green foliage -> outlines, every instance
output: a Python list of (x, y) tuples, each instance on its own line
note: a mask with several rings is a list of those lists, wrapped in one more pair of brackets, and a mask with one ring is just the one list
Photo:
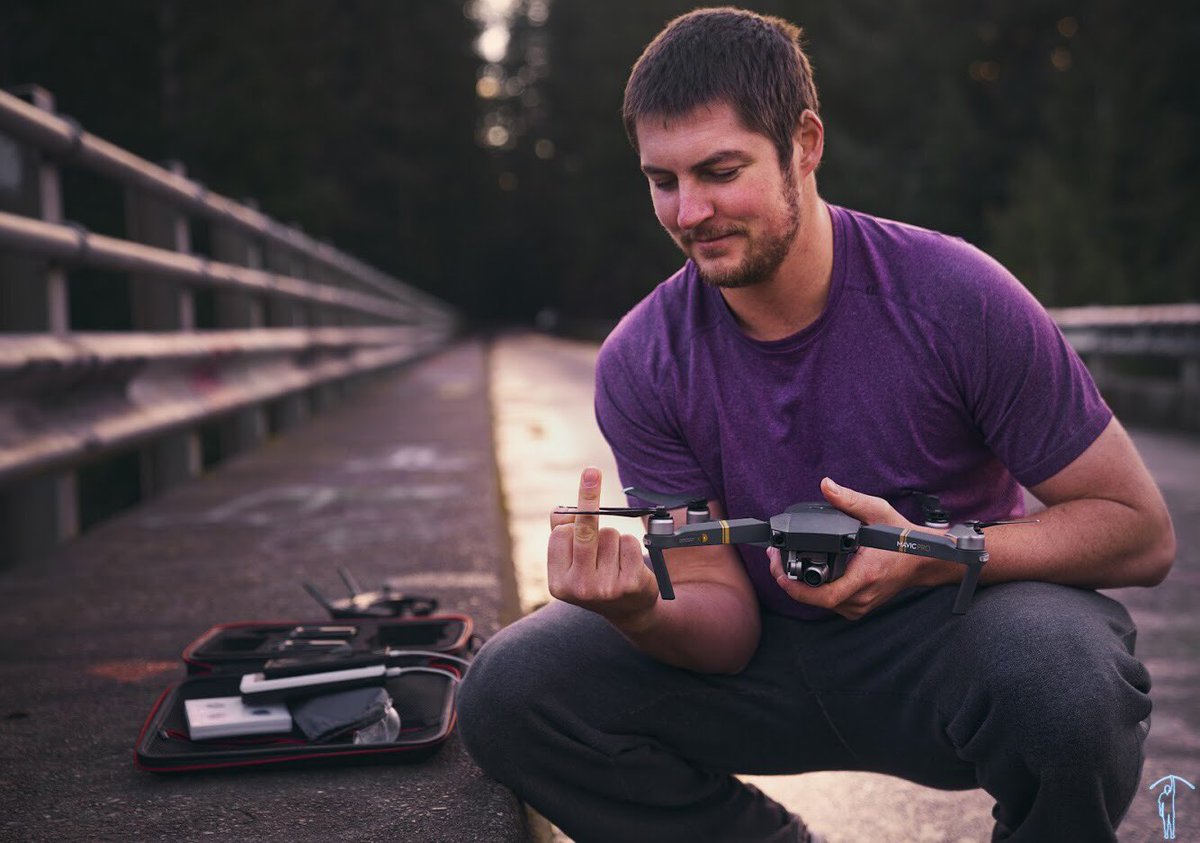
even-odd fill
[(1200, 291), (1200, 252), (1193, 236), (1200, 213), (1199, 153), (1193, 139), (1200, 124), (1193, 82), (1198, 66), (1194, 46), (1200, 31), (1200, 17), (1192, 6), (1181, 6), (1152, 15), (1130, 3), (1091, 2), (1078, 9), (1078, 32), (1068, 38), (1054, 31), (1043, 50), (1064, 49), (1071, 62), (1065, 71), (1037, 61), (1038, 77), (1022, 98), (1036, 122), (1017, 140), (1021, 151), (1007, 173), (1006, 200), (987, 209), (988, 243), (1047, 304), (1132, 303), (1196, 300)]
[[(178, 159), (187, 163), (189, 176), (232, 198), (253, 197), (265, 212), (452, 301), (470, 303), (483, 266), (469, 244), (476, 230), (485, 156), (474, 142), (476, 58), (470, 45), (475, 31), (458, 4), (432, 0), (397, 3), (386, 0), (269, 0), (187, 3), (180, 0), (119, 0), (97, 4), (83, 0), (10, 1), (1, 19), (11, 24), (0, 37), (0, 84), (39, 83), (56, 93), (59, 110), (78, 119), (87, 130), (151, 160)], [(67, 211), (94, 230), (114, 231), (112, 202), (70, 204)]]
[(475, 59), (470, 50), (471, 28), (457, 5), (435, 2), (395, 3), (385, 0), (260, 2), (181, 4), (177, 27), (182, 102), (176, 135), (180, 156), (222, 191), (259, 198), (268, 213), (335, 242), (344, 249), (449, 299), (466, 299), (470, 294), (470, 252), (464, 248), (464, 210), (475, 207), (484, 159), (472, 138)]
[[(1, 0), (0, 83), (42, 83), (87, 129), (151, 159), (181, 158), (193, 176), (228, 196), (255, 196), (266, 210), (486, 319), (526, 320), (546, 306), (580, 318), (614, 319), (682, 262), (658, 226), (618, 116), (625, 79), (640, 50), (667, 20), (695, 5), (677, 0), (610, 3), (553, 0), (545, 22), (517, 16), (504, 72), (514, 77), (525, 71), (531, 45), (546, 44), (548, 73), (524, 77), (527, 93), (484, 102), (474, 92), (481, 61), (471, 48), (477, 29), (460, 4), (443, 0), (269, 0), (186, 3), (181, 0)], [(1200, 144), (1200, 100), (1193, 91), (1199, 74), (1200, 6), (1176, 0), (1145, 7), (1122, 0), (975, 0), (813, 0), (765, 0), (747, 4), (804, 26), (820, 87), (828, 143), (818, 182), (827, 200), (961, 235), (1001, 258), (1047, 305), (1175, 301), (1200, 299)], [(485, 109), (504, 108), (514, 133), (510, 142), (489, 150), (477, 143)], [(104, 217), (112, 201), (76, 201), (74, 215)], [(105, 219), (82, 219), (88, 226), (106, 231)]]

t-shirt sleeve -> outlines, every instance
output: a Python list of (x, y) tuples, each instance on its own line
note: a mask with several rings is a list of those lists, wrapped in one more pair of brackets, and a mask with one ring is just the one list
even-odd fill
[[(598, 425), (613, 453), (623, 487), (633, 487), (664, 494), (702, 494), (709, 499), (715, 498), (713, 486), (683, 436), (666, 402), (666, 386), (654, 379), (654, 366), (648, 356), (638, 360), (636, 369), (627, 362), (620, 347), (610, 343), (602, 349), (597, 361), (595, 391), (595, 412)], [(646, 503), (640, 499), (630, 498), (638, 503)]]
[(989, 447), (1022, 485), (1030, 488), (1048, 479), (1073, 462), (1101, 433), (1113, 416), (1088, 371), (1047, 312), (1008, 271), (989, 258), (985, 262), (976, 339), (961, 346), (973, 373), (971, 399), (975, 419)]

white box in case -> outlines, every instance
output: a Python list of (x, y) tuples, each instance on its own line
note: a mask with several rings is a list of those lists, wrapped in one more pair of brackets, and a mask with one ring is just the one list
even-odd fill
[(223, 737), (288, 733), (292, 728), (292, 719), (286, 704), (246, 704), (239, 696), (193, 699), (185, 700), (185, 707), (190, 739), (195, 740)]

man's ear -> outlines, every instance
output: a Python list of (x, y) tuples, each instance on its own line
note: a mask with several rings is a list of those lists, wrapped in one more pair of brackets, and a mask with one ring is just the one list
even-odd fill
[(823, 124), (818, 115), (810, 109), (806, 109), (802, 114), (793, 135), (794, 147), (793, 145), (794, 163), (800, 175), (806, 176), (817, 169), (823, 156), (824, 133)]

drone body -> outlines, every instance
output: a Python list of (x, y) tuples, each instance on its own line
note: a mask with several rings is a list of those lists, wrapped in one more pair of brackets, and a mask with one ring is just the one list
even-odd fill
[(773, 544), (782, 549), (784, 573), (790, 578), (814, 587), (839, 578), (844, 574), (847, 562), (858, 546), (858, 536), (862, 523), (825, 503), (804, 503), (794, 505), (770, 519)]

